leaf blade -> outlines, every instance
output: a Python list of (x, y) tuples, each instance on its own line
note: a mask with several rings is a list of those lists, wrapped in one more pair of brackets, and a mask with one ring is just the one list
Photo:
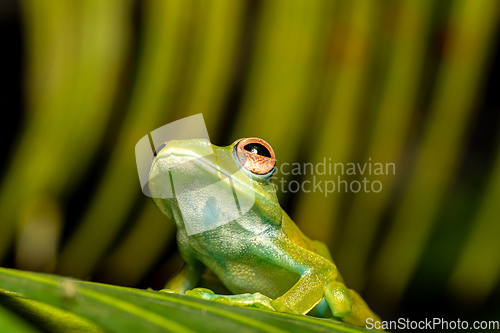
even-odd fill
[(0, 268), (0, 288), (13, 291), (42, 302), (64, 309), (89, 320), (112, 332), (133, 332), (139, 331), (157, 332), (172, 331), (179, 332), (212, 331), (228, 331), (236, 329), (240, 331), (284, 332), (292, 330), (296, 332), (362, 332), (367, 330), (332, 320), (324, 320), (306, 316), (277, 313), (256, 309), (240, 308), (180, 295), (176, 295), (76, 280), (52, 275)]

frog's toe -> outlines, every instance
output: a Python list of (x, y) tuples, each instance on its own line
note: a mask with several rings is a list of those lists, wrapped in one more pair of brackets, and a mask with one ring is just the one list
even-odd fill
[(275, 311), (274, 309), (268, 301), (264, 302), (255, 302), (250, 305), (247, 305), (247, 307), (251, 307), (255, 308), (260, 309), (271, 311)]
[(221, 296), (219, 296), (215, 298), (211, 298), (211, 300), (216, 302), (228, 305), (233, 305), (230, 299), (227, 297)]
[(248, 300), (244, 302), (246, 307), (251, 307), (273, 311), (275, 310), (271, 304), (272, 300), (268, 297), (262, 294), (257, 292), (257, 293), (249, 295), (249, 299)]
[(170, 289), (163, 289), (159, 290), (159, 292), (171, 294), (178, 294), (180, 293), (176, 290)]
[(215, 295), (213, 291), (209, 289), (203, 288), (194, 288), (196, 289), (188, 290), (185, 293), (185, 295), (192, 297), (204, 299), (209, 300), (211, 300), (214, 295)]
[(274, 309), (275, 311), (285, 313), (295, 314), (299, 314), (298, 312), (288, 307), (280, 298), (271, 301), (271, 305)]

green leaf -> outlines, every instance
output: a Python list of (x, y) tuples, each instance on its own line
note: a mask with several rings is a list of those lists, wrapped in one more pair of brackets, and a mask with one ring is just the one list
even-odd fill
[(21, 333), (34, 332), (40, 332), (32, 327), (27, 323), (22, 320), (21, 318), (14, 314), (10, 311), (2, 306), (0, 306), (0, 327), (2, 331), (14, 333), (21, 332)]
[[(25, 321), (30, 323), (45, 332), (64, 333), (68, 332), (75, 333), (104, 333), (105, 331), (94, 323), (72, 313), (25, 297), (19, 294), (8, 291), (4, 291), (0, 289), (0, 304), (1, 304), (24, 319)], [(25, 328), (22, 332), (33, 332), (36, 330), (27, 330)], [(3, 321), (0, 318), (0, 323)], [(26, 324), (21, 322), (25, 326)], [(3, 327), (1, 323), (0, 326)]]
[[(216, 332), (224, 331), (299, 332), (366, 332), (367, 330), (329, 319), (320, 319), (307, 316), (278, 313), (256, 309), (235, 307), (180, 295), (161, 293), (156, 291), (142, 290), (82, 281), (52, 275), (0, 268), (0, 288), (5, 290), (4, 297), (17, 298), (17, 302), (29, 302), (21, 296), (40, 302), (32, 302), (31, 307), (24, 307), (25, 311), (37, 311), (39, 315), (53, 311), (51, 317), (55, 313), (61, 328), (65, 322), (74, 326), (77, 321), (82, 332), (87, 327), (95, 330), (99, 327), (110, 332), (197, 332), (201, 331)], [(3, 313), (7, 310), (0, 309), (0, 328), (6, 323), (10, 324), (10, 317)], [(52, 309), (57, 308), (65, 311)]]

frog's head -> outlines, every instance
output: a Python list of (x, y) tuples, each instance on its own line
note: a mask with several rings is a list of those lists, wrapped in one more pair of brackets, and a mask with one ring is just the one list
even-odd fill
[(189, 235), (213, 229), (230, 222), (236, 221), (246, 228), (259, 229), (281, 224), (281, 211), (271, 179), (276, 163), (274, 151), (268, 143), (259, 138), (247, 138), (235, 141), (232, 145), (221, 147), (213, 145), (206, 139), (172, 140), (158, 148), (149, 175), (149, 189), (156, 204), (164, 214), (174, 219), (179, 229), (185, 227)]

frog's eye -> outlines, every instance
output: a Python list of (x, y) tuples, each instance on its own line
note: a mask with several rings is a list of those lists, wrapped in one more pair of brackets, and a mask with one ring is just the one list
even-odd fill
[(271, 146), (264, 140), (257, 138), (247, 138), (238, 142), (235, 148), (237, 158), (246, 170), (260, 176), (271, 174), (274, 170), (276, 162), (274, 152)]

